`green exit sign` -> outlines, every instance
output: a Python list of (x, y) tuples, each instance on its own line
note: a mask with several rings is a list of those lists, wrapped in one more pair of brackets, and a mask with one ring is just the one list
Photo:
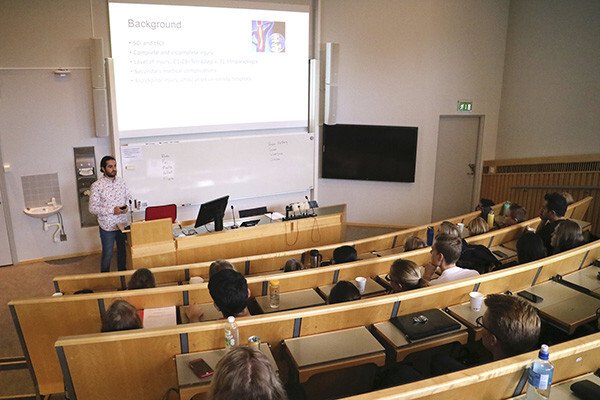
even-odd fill
[(457, 107), (457, 111), (464, 112), (471, 112), (473, 104), (472, 101), (458, 101)]

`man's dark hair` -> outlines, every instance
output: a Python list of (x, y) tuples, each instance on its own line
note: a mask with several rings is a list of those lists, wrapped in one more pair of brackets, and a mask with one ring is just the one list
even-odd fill
[(447, 264), (451, 264), (455, 263), (460, 258), (462, 249), (462, 242), (460, 238), (452, 235), (446, 234), (438, 234), (435, 238), (434, 242), (432, 246), (436, 251), (444, 256), (444, 259)]
[(356, 300), (360, 299), (361, 297), (360, 293), (357, 287), (353, 284), (351, 282), (342, 280), (338, 282), (331, 290), (328, 299), (328, 304), (333, 304)]
[(127, 289), (131, 290), (138, 289), (152, 288), (156, 287), (155, 278), (153, 274), (149, 269), (145, 268), (140, 268), (135, 271), (128, 282)]
[(517, 256), (519, 264), (523, 264), (541, 259), (547, 257), (547, 250), (542, 239), (538, 234), (526, 230), (521, 237), (517, 241), (516, 247), (517, 249)]
[(562, 217), (565, 215), (567, 208), (567, 201), (560, 193), (554, 192), (552, 193), (548, 193), (543, 197), (546, 201), (546, 209), (549, 211), (554, 211), (557, 216)]
[(108, 162), (112, 160), (116, 161), (116, 160), (113, 156), (107, 155), (101, 159), (100, 165), (102, 173)]
[(479, 203), (483, 209), (483, 207), (491, 207), (495, 205), (494, 201), (490, 199), (485, 198), (481, 198)]
[(224, 317), (235, 316), (244, 311), (248, 304), (248, 289), (247, 282), (244, 276), (235, 270), (229, 269), (225, 269), (218, 272), (211, 277), (208, 284), (210, 294), (215, 304), (222, 313)]
[(510, 205), (509, 209), (513, 214), (516, 221), (518, 223), (525, 221), (527, 218), (527, 210), (522, 206), (516, 203), (514, 203)]
[(339, 264), (348, 262), (357, 261), (357, 252), (353, 247), (348, 245), (344, 245), (339, 247), (334, 250), (333, 255), (333, 260), (335, 264)]
[(129, 302), (122, 300), (117, 300), (111, 304), (111, 305), (102, 318), (102, 332), (107, 332), (137, 329), (142, 328), (142, 323), (136, 309)]

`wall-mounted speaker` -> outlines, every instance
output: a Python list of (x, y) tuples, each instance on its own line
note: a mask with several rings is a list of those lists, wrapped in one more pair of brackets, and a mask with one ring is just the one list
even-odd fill
[(106, 87), (104, 60), (103, 39), (101, 38), (90, 38), (90, 59), (91, 71), (92, 87), (96, 89), (105, 89)]
[(93, 99), (94, 122), (96, 134), (97, 137), (108, 137), (109, 132), (108, 127), (108, 112), (107, 93), (106, 89), (92, 89)]
[(339, 44), (330, 42), (325, 44), (325, 84), (324, 107), (324, 123), (328, 125), (336, 125), (338, 86), (338, 70), (339, 48)]

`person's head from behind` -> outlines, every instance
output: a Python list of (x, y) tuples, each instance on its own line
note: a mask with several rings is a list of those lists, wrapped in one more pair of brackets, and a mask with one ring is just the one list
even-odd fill
[(333, 255), (333, 260), (334, 264), (338, 264), (350, 262), (357, 260), (357, 252), (353, 247), (348, 245), (344, 245), (339, 247), (334, 250)]
[(436, 236), (432, 246), (431, 255), (431, 263), (436, 266), (440, 267), (453, 266), (460, 257), (462, 248), (462, 242), (460, 238), (452, 235), (444, 234), (440, 234)]
[(353, 284), (351, 282), (342, 280), (342, 281), (337, 282), (331, 290), (328, 299), (328, 304), (333, 304), (351, 301), (355, 300), (359, 300), (361, 297), (360, 293), (357, 287)]
[(155, 278), (153, 274), (149, 269), (145, 268), (140, 268), (135, 271), (132, 275), (127, 285), (127, 289), (131, 290), (138, 289), (152, 288), (156, 287)]
[(230, 269), (225, 269), (216, 273), (209, 281), (208, 286), (210, 294), (216, 306), (221, 312), (225, 318), (232, 316), (237, 316), (246, 310), (248, 303), (248, 298), (250, 294), (245, 277), (237, 271)]
[(581, 245), (584, 243), (584, 237), (580, 226), (576, 222), (569, 220), (562, 220), (555, 228), (551, 236), (551, 245), (555, 254), (561, 252), (572, 249)]
[(460, 237), (460, 232), (458, 228), (454, 223), (447, 221), (443, 221), (440, 225), (437, 234), (445, 234)]
[(519, 223), (524, 221), (527, 220), (527, 210), (522, 206), (518, 204), (514, 203), (510, 205), (509, 210), (509, 217), (507, 220), (507, 224), (505, 225), (510, 225)]
[(217, 260), (213, 262), (212, 262), (210, 266), (209, 267), (209, 280), (211, 279), (213, 275), (225, 269), (235, 270), (235, 268), (229, 261), (223, 260)]
[(540, 214), (540, 218), (544, 221), (554, 221), (563, 218), (566, 212), (567, 207), (567, 203), (565, 198), (559, 193), (553, 192), (555, 193), (547, 193), (544, 197), (544, 203), (541, 209)]
[(521, 264), (527, 263), (547, 257), (547, 250), (541, 237), (536, 233), (526, 230), (518, 240), (516, 245), (518, 262)]
[(479, 235), (488, 232), (490, 228), (486, 221), (481, 217), (477, 217), (470, 221), (467, 227), (471, 236)]
[(304, 269), (304, 268), (303, 264), (299, 261), (295, 259), (290, 259), (288, 260), (287, 260), (283, 268), (284, 272), (288, 272), (300, 270)]
[(572, 204), (575, 202), (573, 196), (568, 192), (563, 192), (560, 194), (564, 197), (567, 204), (567, 206)]
[(117, 300), (112, 303), (108, 310), (104, 313), (102, 320), (102, 332), (109, 332), (136, 329), (142, 328), (142, 323), (136, 309), (129, 302), (122, 300)]
[(214, 375), (212, 379), (208, 398), (212, 400), (287, 400), (286, 392), (273, 367), (265, 355), (258, 349), (251, 347), (240, 347), (234, 348), (226, 353), (217, 364)]
[(406, 239), (406, 240), (404, 244), (404, 251), (411, 251), (416, 249), (423, 248), (427, 247), (427, 246), (426, 242), (422, 240), (422, 239), (416, 236), (411, 236)]
[(110, 178), (114, 178), (117, 174), (116, 161), (114, 157), (110, 155), (109, 155), (102, 157), (100, 164), (100, 169), (104, 174), (106, 176)]
[(499, 359), (514, 356), (530, 350), (537, 344), (540, 334), (541, 322), (536, 309), (526, 301), (515, 296), (500, 294), (491, 294), (486, 297), (485, 302), (487, 310), (478, 323), (483, 327), (482, 336), (482, 343), (493, 355), (495, 359)]
[(478, 204), (475, 209), (475, 211), (481, 211), (485, 209), (489, 210), (490, 209), (495, 205), (494, 201), (490, 199), (482, 198), (481, 198)]
[(408, 260), (399, 259), (394, 261), (390, 268), (389, 274), (386, 276), (386, 280), (388, 280), (394, 292), (406, 291), (414, 289), (428, 286), (428, 282), (423, 279), (420, 267), (412, 261)]

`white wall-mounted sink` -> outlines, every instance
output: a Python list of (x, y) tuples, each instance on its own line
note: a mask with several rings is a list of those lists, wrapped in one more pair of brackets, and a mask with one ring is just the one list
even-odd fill
[(63, 207), (60, 203), (56, 205), (51, 205), (39, 207), (26, 208), (22, 211), (26, 214), (31, 217), (43, 219), (48, 217), (59, 212)]

